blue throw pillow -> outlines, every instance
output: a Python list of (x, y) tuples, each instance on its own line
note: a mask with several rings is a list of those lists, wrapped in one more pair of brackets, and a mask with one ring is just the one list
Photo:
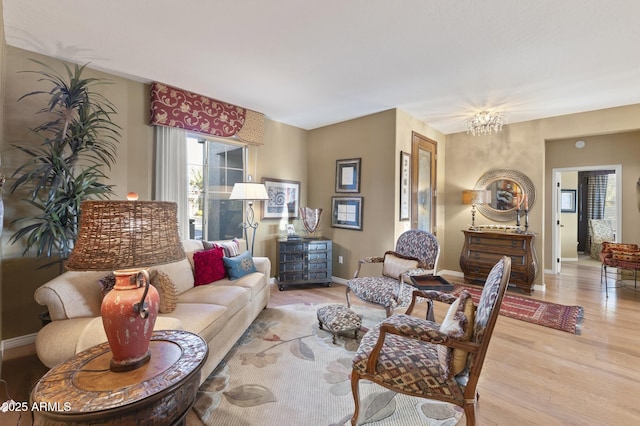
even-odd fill
[(257, 272), (256, 268), (251, 255), (249, 251), (247, 251), (235, 257), (223, 257), (223, 262), (228, 276), (230, 280), (238, 279), (250, 273)]

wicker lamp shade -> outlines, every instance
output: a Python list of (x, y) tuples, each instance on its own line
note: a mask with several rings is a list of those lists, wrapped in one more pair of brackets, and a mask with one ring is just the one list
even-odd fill
[(159, 265), (184, 259), (185, 255), (178, 231), (177, 220), (177, 205), (173, 202), (151, 201), (105, 201), (86, 201), (82, 203), (79, 228), (79, 236), (65, 267), (71, 270), (111, 270)]

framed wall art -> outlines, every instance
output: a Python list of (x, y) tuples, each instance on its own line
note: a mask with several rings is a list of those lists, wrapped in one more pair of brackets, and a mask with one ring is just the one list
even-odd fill
[(332, 199), (332, 220), (331, 227), (342, 228), (357, 230), (362, 230), (362, 217), (363, 197), (350, 197), (334, 196)]
[(263, 178), (262, 182), (265, 186), (269, 199), (262, 202), (262, 219), (297, 218), (300, 205), (300, 182), (287, 180), (267, 178)]
[(338, 193), (360, 193), (360, 178), (361, 158), (356, 158), (354, 159), (345, 159), (336, 161), (336, 186), (335, 191)]
[(400, 208), (399, 213), (400, 221), (406, 221), (410, 219), (411, 197), (411, 190), (410, 186), (411, 180), (411, 173), (410, 169), (411, 163), (411, 157), (409, 153), (403, 152), (401, 150), (400, 161)]
[(569, 189), (561, 189), (561, 212), (574, 213), (576, 212), (576, 194), (577, 190)]

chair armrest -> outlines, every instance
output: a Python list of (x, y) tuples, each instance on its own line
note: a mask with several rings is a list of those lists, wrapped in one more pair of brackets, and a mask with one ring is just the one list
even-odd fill
[(362, 265), (365, 264), (383, 263), (384, 261), (384, 257), (374, 256), (370, 256), (372, 257), (366, 257), (358, 261), (358, 265), (357, 269), (354, 274), (353, 278), (358, 278)]
[(395, 314), (381, 322), (379, 326), (379, 335), (377, 343), (372, 350), (368, 360), (366, 369), (368, 373), (373, 373), (377, 364), (380, 351), (384, 343), (387, 333), (392, 334), (425, 342), (464, 350), (471, 353), (478, 353), (479, 345), (475, 343), (466, 341), (461, 341), (457, 339), (439, 331), (439, 324), (432, 321), (422, 319), (403, 314)]
[(428, 299), (427, 314), (427, 319), (433, 321), (434, 316), (433, 313), (433, 301), (442, 302), (448, 304), (452, 304), (458, 297), (449, 293), (441, 292), (434, 290), (421, 290), (415, 289), (412, 294), (412, 299), (406, 311), (405, 310), (405, 314), (410, 315), (413, 311), (418, 297), (420, 297)]
[(359, 260), (359, 263), (381, 263), (384, 261), (384, 257), (374, 256), (370, 257), (366, 257), (362, 259)]

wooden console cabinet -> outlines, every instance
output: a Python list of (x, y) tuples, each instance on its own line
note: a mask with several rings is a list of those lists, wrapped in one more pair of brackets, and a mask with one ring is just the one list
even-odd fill
[(509, 283), (516, 286), (527, 294), (531, 294), (533, 290), (533, 282), (538, 272), (538, 263), (534, 245), (535, 233), (520, 233), (500, 231), (485, 231), (463, 230), (465, 239), (460, 259), (460, 266), (464, 275), (465, 283), (484, 283), (491, 269), (503, 255), (509, 256), (512, 262)]
[(332, 241), (324, 238), (303, 238), (299, 240), (289, 240), (286, 238), (280, 238), (277, 242), (277, 278), (279, 282), (279, 289), (283, 291), (286, 285), (312, 284), (323, 283), (331, 287), (332, 271)]

